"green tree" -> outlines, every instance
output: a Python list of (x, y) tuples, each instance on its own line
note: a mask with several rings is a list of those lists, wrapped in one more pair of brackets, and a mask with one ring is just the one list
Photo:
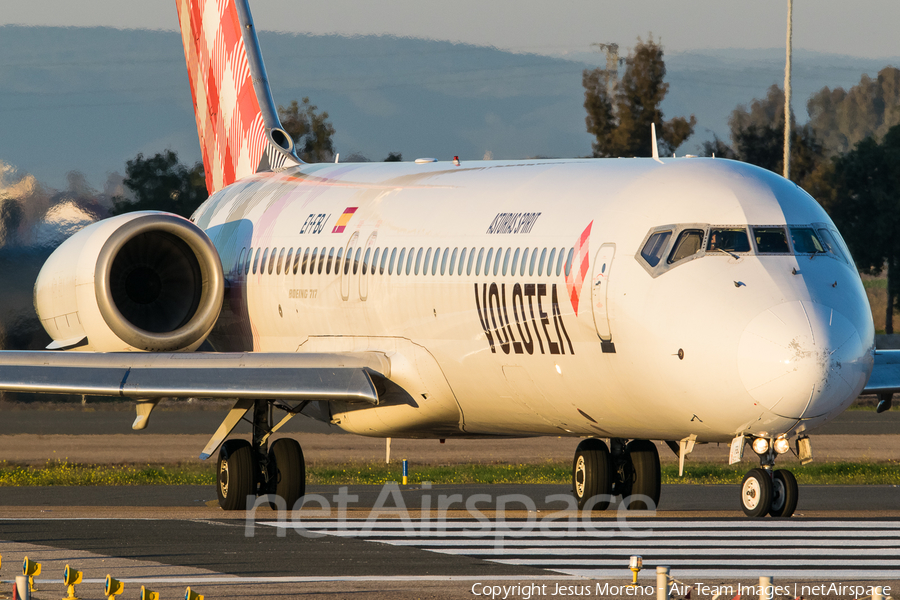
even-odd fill
[(900, 162), (900, 124), (889, 129), (880, 143), (872, 136), (858, 143), (854, 149), (835, 160), (832, 181), (834, 189), (833, 198), (826, 206), (851, 249), (858, 268), (864, 273), (877, 275), (887, 268), (887, 304), (885, 333), (893, 333), (892, 314), (900, 299), (900, 215), (900, 171), (897, 167)]
[(402, 153), (396, 152), (390, 152), (383, 162), (402, 162)]
[(132, 160), (127, 161), (124, 185), (134, 194), (134, 200), (117, 196), (113, 198), (112, 214), (116, 215), (139, 210), (156, 210), (168, 212), (188, 217), (207, 199), (208, 195), (202, 162), (197, 162), (191, 169), (180, 163), (176, 153), (170, 150), (166, 150), (147, 159), (140, 153)]
[(333, 138), (336, 130), (328, 120), (329, 116), (327, 111), (318, 112), (318, 106), (311, 104), (309, 97), (303, 97), (302, 104), (294, 100), (286, 107), (278, 105), (278, 112), (282, 126), (293, 140), (300, 158), (305, 162), (332, 162), (335, 157)]
[(595, 137), (592, 147), (594, 157), (651, 156), (651, 123), (655, 123), (661, 153), (666, 154), (673, 153), (692, 133), (697, 120), (693, 115), (688, 119), (677, 117), (665, 122), (660, 106), (668, 91), (669, 84), (664, 81), (666, 73), (662, 47), (651, 39), (644, 43), (639, 37), (637, 45), (624, 61), (626, 69), (620, 80), (617, 73), (608, 67), (583, 71), (587, 131)]
[(825, 87), (809, 99), (807, 107), (810, 118), (809, 124), (817, 138), (821, 141), (828, 156), (843, 154), (871, 135), (879, 141), (890, 128), (900, 123), (900, 68), (886, 67), (880, 71), (875, 80), (864, 74), (858, 84), (847, 91), (839, 87), (833, 90)]
[[(732, 113), (729, 119), (731, 142), (730, 147), (717, 138), (712, 142), (703, 143), (703, 154), (736, 159), (779, 173), (783, 173), (784, 115), (784, 93), (779, 86), (773, 85), (767, 91), (765, 99), (754, 99), (749, 106), (739, 105)], [(805, 188), (814, 184), (820, 187), (825, 183), (818, 171), (827, 163), (822, 145), (809, 125), (798, 126), (792, 114), (791, 123), (791, 179)]]

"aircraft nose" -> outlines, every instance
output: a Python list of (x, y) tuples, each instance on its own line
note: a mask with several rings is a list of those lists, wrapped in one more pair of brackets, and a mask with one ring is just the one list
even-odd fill
[(770, 308), (753, 319), (742, 334), (738, 354), (740, 378), (751, 396), (761, 405), (777, 415), (788, 418), (810, 418), (819, 416), (841, 407), (863, 388), (871, 367), (869, 349), (862, 341), (855, 325), (838, 311), (819, 303), (808, 301), (791, 301)]

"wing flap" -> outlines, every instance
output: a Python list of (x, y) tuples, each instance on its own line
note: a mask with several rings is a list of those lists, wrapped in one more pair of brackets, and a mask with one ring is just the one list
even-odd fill
[(390, 362), (383, 354), (371, 352), (347, 354), (204, 353), (125, 353), (45, 352), (0, 352), (0, 390), (25, 392), (99, 395), (146, 399), (176, 397), (341, 401), (378, 404), (378, 395), (371, 376), (390, 377)]

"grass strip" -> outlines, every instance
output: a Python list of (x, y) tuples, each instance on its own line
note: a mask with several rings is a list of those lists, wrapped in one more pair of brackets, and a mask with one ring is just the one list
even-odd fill
[[(213, 485), (215, 481), (215, 463), (162, 465), (90, 465), (51, 461), (42, 466), (11, 465), (4, 461), (0, 465), (0, 486), (114, 486), (137, 485)], [(436, 466), (412, 466), (409, 483), (430, 482), (434, 484), (570, 484), (570, 463), (549, 463), (509, 465), (504, 464)], [(790, 467), (800, 484), (885, 485), (900, 485), (900, 463), (892, 461), (887, 463), (824, 463)], [(377, 485), (400, 480), (401, 468), (399, 463), (388, 465), (381, 463), (347, 463), (308, 466), (307, 481), (313, 485)], [(663, 484), (739, 484), (752, 465), (745, 463), (728, 466), (715, 464), (687, 463), (684, 477), (678, 477), (677, 465), (662, 465)]]

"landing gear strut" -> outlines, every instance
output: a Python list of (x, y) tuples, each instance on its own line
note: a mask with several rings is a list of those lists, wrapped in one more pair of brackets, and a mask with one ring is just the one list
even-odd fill
[[(305, 463), (301, 447), (295, 440), (284, 438), (276, 440), (269, 445), (267, 440), (277, 428), (272, 426), (272, 405), (266, 400), (256, 400), (252, 408), (252, 442), (238, 439), (225, 440), (219, 451), (217, 474), (217, 494), (220, 506), (225, 510), (246, 510), (248, 497), (272, 494), (279, 496), (284, 500), (286, 507), (289, 511), (305, 493)], [(277, 503), (269, 503), (273, 508), (277, 508)], [(290, 411), (299, 413), (299, 408)]]
[[(744, 513), (748, 516), (754, 518), (770, 515), (774, 517), (790, 517), (796, 509), (799, 495), (798, 485), (795, 478), (791, 472), (783, 469), (775, 470), (774, 465), (776, 454), (770, 441), (764, 452), (759, 453), (761, 466), (750, 471), (746, 474), (741, 485), (741, 502)], [(760, 442), (759, 438), (753, 442)]]
[(634, 440), (628, 443), (622, 439), (611, 439), (611, 449), (602, 440), (589, 438), (581, 441), (577, 447), (573, 463), (573, 492), (577, 501), (578, 508), (598, 511), (605, 510), (609, 507), (614, 496), (620, 496), (629, 503), (627, 508), (631, 510), (655, 509), (660, 497), (661, 477), (659, 458), (656, 446), (648, 440)]

